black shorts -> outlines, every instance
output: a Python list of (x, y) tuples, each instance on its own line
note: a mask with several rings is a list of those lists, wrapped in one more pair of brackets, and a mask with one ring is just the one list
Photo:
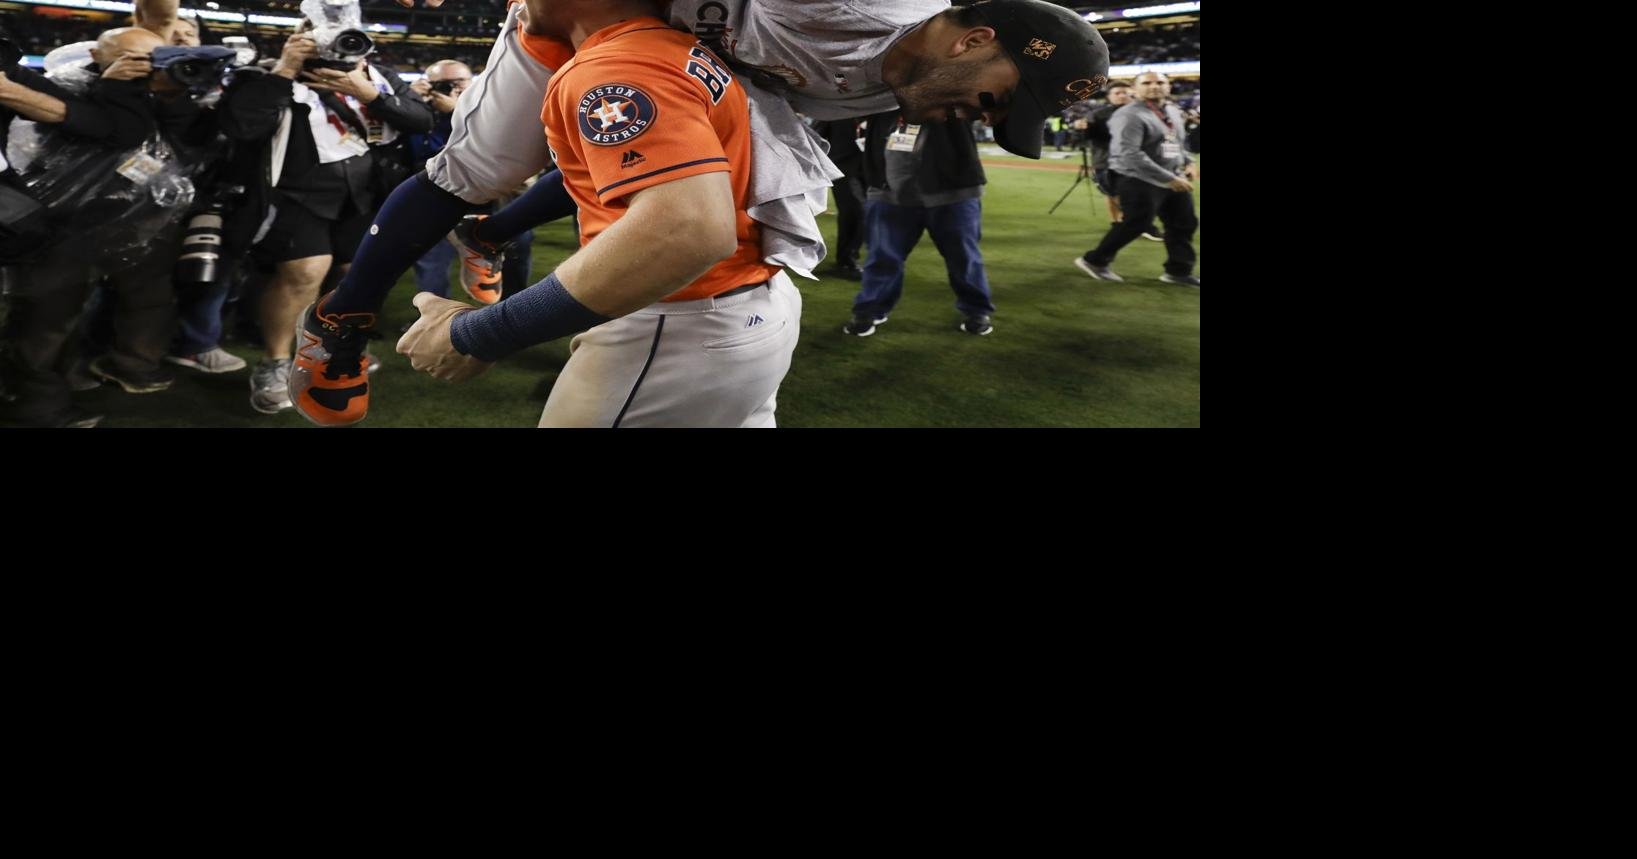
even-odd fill
[(288, 198), (275, 197), (276, 217), (268, 232), (251, 250), (252, 256), (262, 265), (272, 265), (286, 261), (328, 255), (333, 257), (333, 264), (343, 264), (351, 261), (359, 244), (372, 223), (373, 213), (359, 212), (349, 201), (336, 221), (324, 219)]
[(1107, 197), (1118, 197), (1117, 189), (1119, 174), (1109, 169), (1094, 170), (1094, 180), (1096, 185)]

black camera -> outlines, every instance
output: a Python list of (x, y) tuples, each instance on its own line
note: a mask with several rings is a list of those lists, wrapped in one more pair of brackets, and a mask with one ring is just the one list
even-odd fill
[(151, 63), (154, 70), (165, 72), (171, 79), (191, 93), (200, 94), (207, 93), (221, 84), (223, 76), (238, 57), (235, 49), (219, 46), (179, 47), (165, 46), (152, 49)]
[(341, 29), (319, 28), (311, 31), (317, 46), (319, 57), (304, 62), (304, 68), (324, 68), (345, 71), (352, 71), (359, 62), (375, 50), (375, 43), (366, 33), (357, 29)]
[(181, 250), (174, 269), (174, 280), (179, 287), (213, 285), (222, 274), (221, 256), (223, 247), (224, 223), (228, 215), (246, 196), (246, 187), (238, 185), (219, 187), (207, 203), (188, 219)]
[(23, 51), (14, 43), (8, 39), (0, 37), (0, 72), (12, 74), (23, 57)]
[(456, 86), (458, 82), (453, 80), (447, 80), (434, 83), (430, 86), (431, 91), (445, 95), (453, 95)]

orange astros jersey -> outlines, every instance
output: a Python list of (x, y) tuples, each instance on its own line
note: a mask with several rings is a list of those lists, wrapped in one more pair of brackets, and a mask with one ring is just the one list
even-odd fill
[(578, 205), (582, 247), (625, 213), (629, 194), (667, 182), (713, 172), (729, 172), (735, 201), (738, 248), (699, 279), (663, 300), (682, 301), (704, 298), (769, 279), (781, 269), (762, 262), (760, 227), (746, 214), (751, 151), (747, 98), (724, 63), (690, 36), (656, 18), (642, 17), (604, 28), (585, 40), (572, 60), (557, 70), (548, 88), (542, 117), (550, 147), (571, 196)]

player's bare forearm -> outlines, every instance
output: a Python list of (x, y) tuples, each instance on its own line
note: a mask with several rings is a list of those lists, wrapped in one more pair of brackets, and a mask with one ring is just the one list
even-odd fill
[(633, 196), (626, 214), (555, 271), (569, 293), (586, 308), (611, 318), (620, 317), (652, 304), (694, 282), (718, 262), (732, 255), (737, 247), (734, 203), (729, 173), (719, 172), (684, 178), (642, 190)]
[(169, 41), (178, 16), (179, 0), (137, 0), (134, 13), (137, 26), (150, 31)]

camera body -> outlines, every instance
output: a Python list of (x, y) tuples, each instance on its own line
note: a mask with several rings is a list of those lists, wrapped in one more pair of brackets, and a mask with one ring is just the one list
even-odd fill
[(163, 46), (152, 49), (151, 66), (157, 72), (165, 72), (175, 83), (196, 95), (207, 93), (219, 86), (227, 70), (238, 60), (238, 52), (231, 48), (218, 46), (179, 47)]
[(432, 92), (439, 93), (444, 95), (453, 96), (457, 81), (447, 80), (430, 84), (430, 89)]
[(374, 52), (374, 41), (360, 29), (338, 29), (321, 27), (310, 32), (318, 47), (319, 57), (304, 62), (304, 68), (325, 68), (351, 72), (358, 62)]
[(305, 68), (325, 68), (343, 71), (349, 71), (356, 67), (357, 63), (374, 51), (374, 41), (364, 32), (359, 0), (301, 0), (300, 9), (312, 27), (310, 34), (317, 46), (318, 57), (307, 61)]

